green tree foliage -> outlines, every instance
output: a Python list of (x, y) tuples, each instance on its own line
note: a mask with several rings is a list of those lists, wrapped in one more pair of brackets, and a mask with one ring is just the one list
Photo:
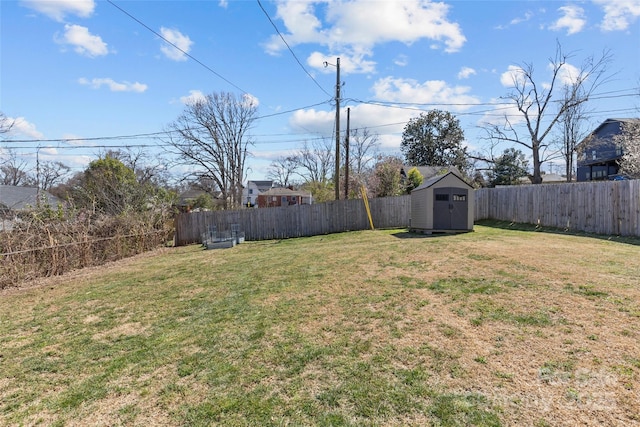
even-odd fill
[(493, 187), (499, 185), (514, 185), (520, 183), (520, 178), (528, 176), (528, 161), (522, 151), (513, 148), (509, 148), (504, 150), (503, 154), (496, 159), (489, 174), (489, 184)]
[(426, 113), (422, 113), (417, 117), (410, 120), (405, 127), (402, 135), (401, 148), (407, 163), (416, 166), (455, 166), (462, 171), (467, 169), (468, 163), (466, 148), (462, 146), (464, 138), (464, 133), (457, 118), (449, 112), (438, 110), (433, 110)]
[(409, 171), (407, 175), (407, 181), (406, 188), (408, 194), (414, 189), (418, 187), (422, 184), (424, 179), (422, 175), (416, 167), (412, 167)]
[(326, 181), (322, 182), (318, 181), (308, 181), (301, 186), (301, 190), (311, 193), (314, 203), (321, 203), (335, 200), (335, 193), (333, 183)]
[(215, 207), (214, 199), (210, 194), (206, 193), (207, 194), (202, 194), (193, 199), (189, 200), (188, 201), (192, 209), (202, 209), (213, 210)]
[(144, 201), (141, 188), (136, 179), (134, 171), (125, 166), (120, 160), (107, 156), (96, 160), (92, 161), (77, 182), (73, 190), (73, 198), (78, 207), (85, 208), (109, 215), (118, 215), (126, 211), (138, 211), (142, 209)]

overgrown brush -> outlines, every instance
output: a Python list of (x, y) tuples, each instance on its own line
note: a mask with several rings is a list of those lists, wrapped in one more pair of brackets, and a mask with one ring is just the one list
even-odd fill
[(98, 215), (87, 211), (53, 210), (47, 206), (22, 215), (12, 220), (12, 229), (0, 231), (0, 289), (18, 285), (22, 282), (42, 277), (60, 275), (71, 270), (98, 265), (135, 255), (164, 245), (172, 237), (173, 226), (169, 212), (138, 212), (116, 216)]

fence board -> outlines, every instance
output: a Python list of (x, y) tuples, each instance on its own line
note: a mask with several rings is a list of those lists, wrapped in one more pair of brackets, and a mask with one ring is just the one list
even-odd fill
[(624, 181), (605, 181), (578, 183), (518, 186), (476, 190), (475, 220), (492, 219), (524, 223), (538, 224), (545, 226), (608, 235), (640, 236), (640, 180), (626, 180)]
[[(543, 226), (608, 235), (640, 236), (640, 180), (629, 180), (540, 185), (529, 185), (475, 190), (475, 220), (492, 219), (523, 223), (538, 224)], [(178, 215), (175, 224), (177, 245), (182, 245), (201, 242), (201, 235), (213, 224), (221, 231), (230, 229), (230, 224), (239, 224), (247, 240), (261, 240), (308, 236), (355, 230), (364, 230), (370, 228), (363, 200), (352, 199), (309, 205), (228, 211), (199, 212)], [(411, 198), (407, 196), (369, 199), (374, 226), (380, 228), (408, 227), (410, 222)]]
[[(231, 211), (217, 211), (186, 213), (177, 216), (175, 222), (175, 241), (177, 245), (182, 245), (201, 242), (201, 235), (211, 226), (215, 226), (220, 231), (229, 230), (231, 224), (240, 224), (240, 230), (245, 232), (245, 240), (261, 240), (308, 236), (355, 230), (362, 230), (370, 228), (363, 200), (352, 199), (309, 205), (302, 205), (256, 209), (246, 209)], [(379, 228), (407, 227), (409, 223), (410, 207), (410, 196), (405, 196), (371, 199), (370, 204), (374, 225)]]

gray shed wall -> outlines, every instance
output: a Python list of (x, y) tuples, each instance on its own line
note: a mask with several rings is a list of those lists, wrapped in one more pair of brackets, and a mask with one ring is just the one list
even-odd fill
[(412, 191), (411, 196), (411, 213), (410, 228), (420, 230), (434, 230), (434, 189), (439, 188), (459, 188), (467, 191), (467, 226), (466, 230), (473, 230), (475, 202), (474, 189), (454, 174), (449, 173), (434, 184), (426, 187), (420, 187)]

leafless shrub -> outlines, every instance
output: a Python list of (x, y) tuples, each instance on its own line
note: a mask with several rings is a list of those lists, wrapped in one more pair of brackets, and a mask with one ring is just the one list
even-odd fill
[(0, 231), (0, 289), (11, 286), (17, 286), (22, 282), (42, 277), (61, 275), (68, 271), (91, 266), (96, 266), (144, 252), (165, 245), (172, 234), (173, 228), (170, 218), (166, 215), (144, 215), (109, 217), (95, 217), (85, 212), (75, 213), (70, 219), (66, 213), (45, 208), (13, 219), (11, 228)]

